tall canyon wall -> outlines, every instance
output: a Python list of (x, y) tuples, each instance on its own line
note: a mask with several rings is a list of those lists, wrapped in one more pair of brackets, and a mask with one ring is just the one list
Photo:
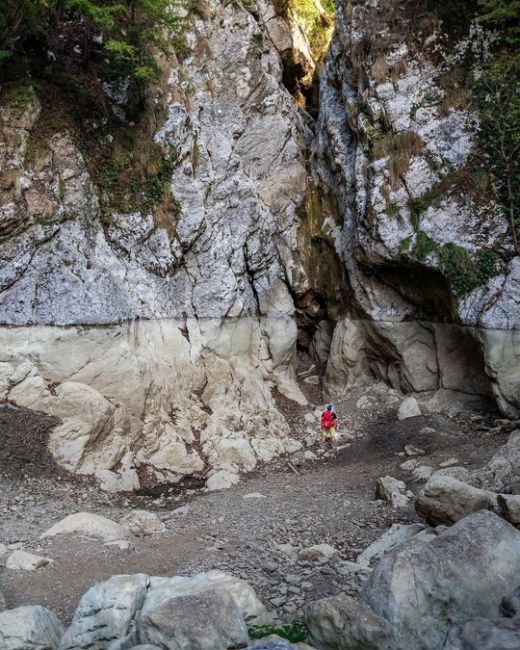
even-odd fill
[[(377, 55), (360, 47), (367, 37), (378, 38), (378, 2), (354, 8), (339, 3), (332, 45), (322, 71), (297, 23), (266, 0), (246, 4), (211, 0), (190, 22), (185, 60), (163, 60), (164, 84), (154, 89), (149, 103), (157, 108), (153, 142), (172, 164), (168, 175), (172, 199), (160, 218), (150, 210), (105, 210), (75, 134), (57, 127), (37, 138), (50, 119), (35, 88), (3, 93), (0, 109), (0, 388), (2, 399), (60, 417), (48, 445), (60, 465), (73, 472), (95, 475), (106, 489), (134, 489), (197, 474), (217, 488), (235, 482), (239, 472), (299, 447), (275, 401), (276, 392), (305, 406), (296, 375), (297, 340), (327, 364), (325, 387), (335, 398), (381, 380), (402, 392), (418, 394), (431, 410), (455, 410), (488, 400), (513, 417), (520, 413), (519, 260), (513, 253), (505, 217), (494, 202), (477, 208), (469, 197), (446, 193), (417, 210), (418, 199), (430, 196), (448, 174), (464, 166), (473, 148), (477, 124), (468, 110), (429, 102), (439, 74), (433, 62), (401, 39)], [(454, 245), (476, 258), (492, 250), (500, 256), (489, 279), (459, 296), (443, 261)], [(301, 107), (295, 75), (314, 85), (321, 71), (317, 121)], [(410, 148), (404, 169), (394, 170), (393, 145), (375, 150), (370, 139), (402, 135)], [(124, 104), (115, 96), (114, 107), (124, 117)]]

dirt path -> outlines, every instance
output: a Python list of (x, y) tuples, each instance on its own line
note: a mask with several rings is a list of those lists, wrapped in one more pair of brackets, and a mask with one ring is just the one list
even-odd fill
[[(453, 455), (469, 468), (483, 465), (507, 436), (484, 437), (473, 421), (421, 417), (398, 422), (383, 416), (372, 422), (361, 412), (351, 418), (352, 429), (365, 429), (363, 435), (338, 458), (299, 462), (297, 458), (283, 459), (244, 478), (238, 486), (217, 494), (191, 490), (158, 498), (107, 496), (88, 483), (69, 482), (53, 470), (31, 473), (29, 465), (20, 473), (4, 472), (1, 478), (0, 511), (0, 543), (21, 543), (23, 548), (54, 559), (54, 565), (29, 574), (0, 568), (0, 588), (11, 607), (26, 604), (42, 604), (54, 610), (64, 621), (68, 621), (81, 595), (92, 585), (114, 574), (142, 572), (154, 575), (186, 575), (214, 568), (225, 569), (249, 581), (269, 608), (281, 619), (294, 620), (306, 601), (342, 592), (353, 594), (360, 590), (362, 578), (342, 576), (340, 563), (306, 566), (298, 564), (287, 543), (295, 549), (326, 542), (338, 549), (342, 560), (351, 560), (394, 522), (410, 522), (418, 520), (412, 507), (396, 510), (374, 499), (375, 479), (387, 474), (404, 479), (413, 491), (419, 489), (399, 467), (404, 459), (404, 445), (412, 443), (426, 451), (423, 464), (435, 466)], [(130, 549), (122, 550), (78, 537), (59, 537), (39, 543), (38, 536), (51, 525), (71, 512), (92, 511), (117, 520), (133, 506), (155, 511), (167, 525), (166, 531), (149, 538), (135, 538)]]

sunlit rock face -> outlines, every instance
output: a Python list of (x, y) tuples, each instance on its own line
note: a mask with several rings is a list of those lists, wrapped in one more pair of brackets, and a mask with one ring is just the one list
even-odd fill
[(306, 128), (295, 102), (282, 84), (281, 58), (266, 26), (278, 21), (270, 5), (261, 2), (254, 15), (236, 3), (209, 3), (206, 20), (194, 19), (187, 34), (189, 54), (181, 64), (174, 60), (164, 63), (167, 81), (154, 100), (165, 107), (165, 117), (154, 136), (166, 156), (176, 159), (170, 184), (176, 207), (165, 228), (157, 225), (150, 213), (112, 213), (108, 219), (101, 217), (99, 196), (71, 133), (55, 133), (40, 157), (29, 156), (30, 137), (42, 109), (37, 95), (1, 107), (2, 153), (2, 187), (0, 259), (1, 391), (13, 403), (57, 414), (63, 422), (55, 430), (49, 445), (59, 464), (72, 471), (96, 475), (111, 490), (178, 480), (189, 473), (207, 477), (218, 470), (235, 473), (297, 447), (270, 391), (274, 388), (303, 404), (307, 402), (294, 381), (293, 359), (297, 334), (292, 293), (304, 293), (308, 286), (297, 243), (299, 221), (295, 213), (308, 187), (305, 166)]
[[(396, 34), (396, 21), (391, 20), (399, 4), (379, 1), (353, 6), (340, 0), (336, 20), (336, 30), (320, 85), (320, 114), (316, 129), (314, 168), (324, 190), (334, 196), (342, 218), (340, 225), (329, 222), (329, 234), (347, 270), (352, 297), (347, 316), (335, 328), (327, 375), (329, 391), (337, 395), (348, 394), (353, 387), (371, 382), (374, 376), (405, 392), (418, 393), (433, 410), (456, 411), (494, 400), (504, 414), (516, 417), (520, 412), (520, 287), (509, 222), (493, 198), (481, 201), (458, 185), (465, 179), (479, 126), (477, 117), (443, 87), (443, 76), (451, 71), (448, 54), (443, 52), (442, 24), (428, 33), (412, 34), (405, 21), (399, 22), (401, 32)], [(455, 49), (459, 52), (470, 46), (484, 58), (488, 49), (487, 37), (476, 30), (470, 40), (461, 38)], [(486, 260), (492, 263), (477, 284), (470, 277), (484, 267)]]

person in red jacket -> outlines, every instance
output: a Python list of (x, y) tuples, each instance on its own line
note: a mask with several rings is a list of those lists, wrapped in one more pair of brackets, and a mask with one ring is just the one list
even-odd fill
[(335, 453), (337, 452), (337, 432), (339, 428), (337, 417), (333, 409), (332, 404), (327, 404), (321, 416), (321, 444), (325, 450), (327, 446), (331, 445)]

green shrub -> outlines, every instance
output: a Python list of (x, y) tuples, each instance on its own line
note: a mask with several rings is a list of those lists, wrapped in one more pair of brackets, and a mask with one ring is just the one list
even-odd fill
[(460, 296), (483, 284), (496, 273), (496, 267), (500, 256), (495, 251), (486, 251), (481, 255), (479, 260), (476, 262), (467, 250), (451, 242), (441, 245), (438, 251), (440, 268), (444, 275), (449, 279), (455, 295)]
[(274, 625), (252, 626), (248, 628), (249, 635), (251, 639), (260, 639), (274, 634), (293, 643), (305, 642), (308, 636), (308, 631), (305, 625), (302, 621), (296, 621), (290, 624), (279, 626)]

